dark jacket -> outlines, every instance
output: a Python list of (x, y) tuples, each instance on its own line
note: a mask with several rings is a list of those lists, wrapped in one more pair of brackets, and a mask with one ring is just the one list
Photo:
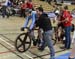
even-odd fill
[(50, 19), (49, 19), (47, 14), (43, 13), (38, 19), (36, 22), (36, 27), (42, 28), (44, 31), (52, 30), (52, 28), (51, 24)]

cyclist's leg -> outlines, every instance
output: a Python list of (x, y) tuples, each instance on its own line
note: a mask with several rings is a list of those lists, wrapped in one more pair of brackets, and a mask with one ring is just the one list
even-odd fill
[(31, 31), (30, 33), (30, 37), (34, 42), (35, 40), (34, 31)]
[(39, 46), (40, 47), (42, 45), (43, 41), (43, 37), (42, 33), (43, 35), (43, 31), (44, 30), (40, 29), (38, 31), (38, 36), (39, 40), (38, 38), (39, 42), (38, 40)]
[(33, 44), (35, 47), (37, 44), (37, 42), (34, 35), (34, 31), (31, 31), (30, 36), (31, 40), (32, 38)]
[(43, 37), (42, 34), (42, 29), (39, 29), (38, 31), (39, 39), (41, 39), (41, 41)]
[(43, 51), (47, 45), (47, 41), (46, 43), (44, 36), (44, 32), (42, 35), (43, 35), (43, 39), (41, 40), (43, 40), (42, 45), (41, 43), (38, 49), (41, 51)]

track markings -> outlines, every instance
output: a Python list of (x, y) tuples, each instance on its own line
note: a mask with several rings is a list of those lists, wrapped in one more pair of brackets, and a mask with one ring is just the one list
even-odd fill
[[(0, 38), (0, 41), (2, 41), (8, 45), (13, 48), (15, 48), (15, 47), (6, 41), (4, 39)], [(23, 54), (29, 58), (29, 59), (33, 59), (33, 57), (29, 56), (29, 55), (25, 53)], [(13, 51), (6, 51), (8, 52), (2, 52), (4, 53), (11, 52)], [(2, 54), (3, 53), (1, 53), (1, 54)]]

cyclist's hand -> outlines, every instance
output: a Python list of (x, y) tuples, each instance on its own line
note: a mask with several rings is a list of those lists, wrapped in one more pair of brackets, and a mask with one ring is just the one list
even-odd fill
[(24, 31), (24, 27), (23, 28), (22, 26), (21, 31)]

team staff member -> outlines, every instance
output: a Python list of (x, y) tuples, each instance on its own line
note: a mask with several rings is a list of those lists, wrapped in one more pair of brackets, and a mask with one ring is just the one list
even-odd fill
[(70, 49), (71, 43), (71, 35), (70, 35), (72, 23), (71, 24), (72, 18), (72, 17), (69, 11), (68, 10), (68, 6), (66, 6), (64, 7), (63, 16), (63, 20), (61, 22), (63, 23), (65, 32), (65, 39), (66, 37), (65, 42), (65, 47), (62, 48), (64, 49)]
[(38, 27), (42, 29), (43, 29), (44, 33), (43, 32), (44, 37), (43, 35), (44, 39), (43, 39), (44, 41), (43, 45), (38, 49), (40, 50), (44, 50), (46, 43), (50, 51), (50, 54), (51, 58), (49, 59), (55, 59), (54, 56), (55, 58), (55, 53), (52, 41), (52, 35), (53, 31), (52, 33), (52, 27), (50, 21), (50, 20), (47, 15), (47, 13), (46, 15), (43, 11), (43, 8), (42, 7), (38, 7), (36, 10), (36, 12), (39, 18), (38, 19), (36, 22), (36, 27)]

